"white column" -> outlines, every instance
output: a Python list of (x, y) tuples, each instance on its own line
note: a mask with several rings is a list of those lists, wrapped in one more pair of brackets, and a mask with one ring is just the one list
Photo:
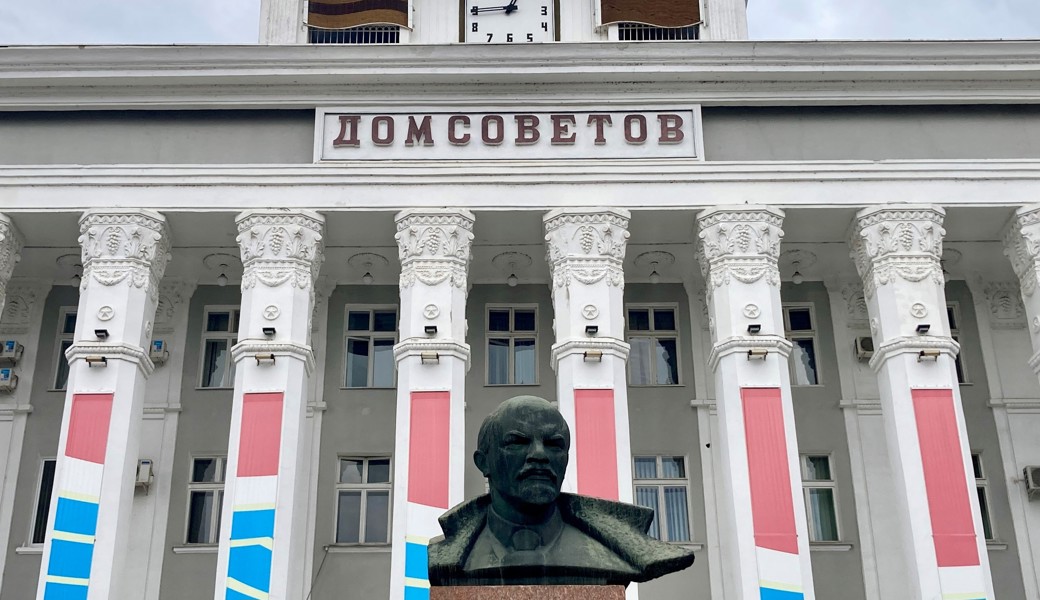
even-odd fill
[(401, 262), (399, 343), (394, 348), (398, 376), (393, 495), (393, 522), (390, 596), (392, 600), (429, 598), (429, 584), (426, 551), (430, 538), (442, 534), (436, 518), (464, 499), (465, 437), (465, 377), (470, 365), (470, 347), (465, 343), (467, 278), (471, 253), (473, 214), (463, 209), (404, 210), (396, 215), (399, 252)]
[(315, 280), (323, 258), (323, 216), (307, 210), (271, 210), (244, 211), (236, 219), (243, 265), (240, 340), (232, 349), (235, 379), (229, 447), (214, 596), (217, 600), (247, 598), (295, 598), (303, 585), (307, 511), (308, 460), (311, 452), (307, 406), (314, 361), (309, 343)]
[(805, 514), (801, 492), (799, 462), (788, 366), (791, 344), (785, 339), (777, 268), (783, 212), (760, 205), (710, 208), (698, 215), (701, 262), (707, 285), (713, 345), (708, 366), (714, 373), (719, 432), (720, 533), (727, 598), (749, 600), (787, 591), (791, 598), (814, 598)]
[(858, 213), (852, 228), (851, 250), (862, 280), (876, 349), (870, 364), (878, 374), (879, 394), (894, 486), (905, 567), (910, 577), (904, 597), (913, 600), (930, 600), (934, 598), (993, 598), (987, 554), (981, 524), (968, 443), (955, 368), (958, 345), (950, 337), (941, 264), (944, 210), (934, 206), (901, 205), (866, 209)]
[(150, 210), (91, 211), (80, 219), (83, 272), (74, 343), (66, 353), (70, 367), (52, 498), (37, 594), (39, 600), (74, 597), (96, 600), (125, 597), (121, 586), (127, 558), (146, 380), (154, 368), (146, 353), (156, 308), (158, 285), (169, 258), (169, 237), (164, 217)]
[(259, 44), (272, 45), (306, 43), (306, 32), (303, 24), (305, 3), (297, 0), (261, 0), (260, 5)]
[(717, 41), (748, 40), (747, 0), (702, 0), (702, 18), (704, 22), (701, 39)]

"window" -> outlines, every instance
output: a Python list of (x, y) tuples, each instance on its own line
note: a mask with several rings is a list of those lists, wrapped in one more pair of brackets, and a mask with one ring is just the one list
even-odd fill
[(394, 387), (395, 363), (393, 348), (396, 342), (397, 322), (397, 311), (395, 307), (347, 307), (347, 313), (345, 383), (346, 388), (387, 388)]
[(325, 29), (313, 27), (308, 27), (308, 41), (312, 44), (400, 44), (401, 30), (400, 26), (392, 25), (373, 25), (356, 27), (345, 29)]
[(629, 385), (637, 386), (664, 385), (679, 385), (679, 377), (677, 339), (676, 306), (630, 306), (626, 308), (627, 328), (627, 340), (631, 347), (628, 365)]
[(820, 381), (820, 375), (818, 369), (816, 349), (817, 348), (814, 311), (812, 305), (784, 305), (783, 308), (786, 337), (793, 345), (790, 358), (792, 385), (818, 385)]
[[(947, 313), (950, 329), (950, 335), (954, 341), (960, 342), (959, 317), (959, 306), (955, 303), (947, 304)], [(963, 365), (962, 358), (964, 352), (959, 352), (955, 359), (955, 365), (958, 382), (964, 384), (970, 383)]]
[(349, 457), (339, 459), (339, 482), (336, 487), (337, 499), (337, 510), (335, 544), (389, 544), (391, 509), (390, 497), (391, 489), (391, 459), (386, 457), (362, 458)]
[(632, 22), (622, 22), (617, 25), (618, 41), (682, 41), (697, 40), (699, 36), (699, 25), (693, 25), (682, 27), (660, 27)]
[(41, 466), (40, 474), (30, 537), (30, 544), (35, 545), (43, 545), (48, 523), (50, 506), (52, 495), (56, 463), (56, 459), (43, 459)]
[(487, 307), (487, 385), (537, 385), (537, 307)]
[(803, 490), (808, 519), (809, 537), (810, 542), (831, 542), (840, 540), (837, 511), (836, 486), (831, 466), (831, 457), (827, 455), (803, 455), (801, 459)]
[(66, 390), (69, 373), (69, 365), (65, 353), (73, 343), (76, 324), (76, 313), (73, 309), (63, 308), (59, 314), (59, 327), (57, 343), (57, 351), (54, 384), (54, 390)]
[(234, 364), (231, 359), (231, 347), (237, 342), (240, 312), (236, 307), (207, 307), (204, 320), (204, 330), (202, 336), (202, 359), (200, 388), (223, 388), (234, 387)]
[(650, 536), (664, 541), (677, 542), (687, 542), (691, 541), (689, 522), (688, 497), (688, 483), (684, 456), (636, 456), (634, 460), (635, 504), (655, 510), (655, 516), (649, 532)]
[(187, 530), (185, 540), (187, 544), (217, 544), (224, 490), (226, 459), (222, 457), (197, 457), (192, 460), (188, 491), (188, 509)]
[(988, 499), (987, 482), (980, 453), (973, 453), (971, 456), (974, 475), (975, 479), (983, 529), (986, 541), (995, 539), (990, 512), (990, 505)]

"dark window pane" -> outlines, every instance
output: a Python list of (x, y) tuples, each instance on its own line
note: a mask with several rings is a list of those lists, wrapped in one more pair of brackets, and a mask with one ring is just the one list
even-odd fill
[(675, 311), (672, 309), (656, 309), (653, 311), (654, 317), (654, 329), (667, 331), (676, 329), (675, 320)]
[(977, 487), (977, 491), (985, 539), (990, 540), (994, 539), (992, 528), (988, 503), (984, 487)]
[[(957, 375), (958, 383), (967, 383), (966, 376), (961, 358), (961, 354), (959, 352), (955, 359), (955, 369)], [(959, 343), (959, 336), (952, 336), (953, 340)]]
[(805, 481), (829, 481), (832, 479), (828, 456), (808, 456), (804, 458), (806, 471), (805, 476)]
[(952, 306), (947, 306), (947, 313), (949, 324), (951, 330), (958, 329), (958, 323), (956, 317), (956, 312)]
[(662, 478), (686, 478), (684, 458), (679, 456), (664, 456), (662, 459)]
[(347, 345), (346, 388), (368, 387), (368, 382), (369, 340), (366, 338), (348, 338)]
[(676, 339), (657, 339), (655, 355), (656, 363), (656, 385), (678, 385), (677, 353)]
[(227, 332), (230, 330), (231, 316), (229, 312), (210, 312), (207, 316), (206, 332)]
[(982, 471), (981, 455), (977, 454), (972, 454), (971, 456), (974, 475), (975, 479), (979, 479), (983, 478)]
[(795, 385), (817, 385), (818, 381), (815, 352), (814, 344), (812, 339), (804, 339), (800, 340), (792, 340), (793, 344), (792, 353), (790, 359), (793, 366)]
[(192, 466), (192, 483), (209, 483), (218, 482), (218, 469), (219, 459), (215, 458), (200, 458), (194, 460)]
[(813, 329), (810, 310), (807, 307), (802, 309), (789, 309), (789, 315), (790, 331), (805, 331)]
[(362, 474), (363, 466), (363, 461), (358, 459), (340, 459), (340, 483), (359, 484), (363, 482)]
[(33, 544), (43, 544), (45, 540), (45, 535), (48, 522), (50, 505), (52, 494), (56, 460), (44, 460), (42, 467), (39, 495), (37, 499), (35, 519), (33, 524), (32, 541)]
[(240, 323), (241, 311), (236, 309), (233, 313), (233, 319), (231, 331), (236, 333), (239, 331)]
[(838, 535), (833, 490), (828, 488), (809, 489), (810, 517), (810, 541), (838, 541)]
[(657, 478), (657, 465), (655, 457), (635, 457), (634, 462), (635, 469), (634, 476), (635, 479), (653, 479)]
[(667, 528), (667, 540), (673, 542), (689, 541), (690, 537), (688, 511), (687, 490), (685, 486), (664, 487), (664, 499)]
[(508, 384), (509, 355), (510, 351), (509, 343), (509, 339), (499, 339), (493, 338), (488, 340), (488, 385), (499, 385)]
[(368, 479), (368, 483), (388, 483), (390, 480), (390, 459), (371, 459), (369, 462)]
[(395, 362), (393, 353), (394, 339), (375, 339), (373, 343), (374, 356), (373, 375), (372, 387), (393, 387)]
[(628, 326), (631, 331), (650, 331), (650, 317), (648, 309), (640, 309), (636, 310), (628, 310)]
[(397, 324), (396, 319), (396, 311), (392, 310), (378, 310), (373, 312), (373, 330), (379, 332), (392, 332), (396, 331)]
[(636, 486), (635, 504), (654, 510), (654, 518), (650, 528), (647, 534), (653, 538), (660, 539), (658, 514), (659, 506), (658, 500), (659, 488), (655, 486)]
[(360, 537), (361, 491), (340, 491), (338, 501), (338, 516), (336, 536), (336, 543), (359, 543)]
[(65, 353), (72, 344), (72, 340), (63, 340), (60, 345), (60, 351), (57, 362), (57, 366), (55, 380), (55, 389), (65, 389), (67, 386), (67, 382), (69, 374), (69, 365)]
[(369, 321), (370, 313), (367, 311), (350, 311), (348, 314), (348, 323), (347, 327), (348, 331), (369, 331)]
[(75, 334), (76, 318), (76, 313), (66, 313), (62, 330), (62, 333), (67, 334)]
[(216, 508), (215, 496), (216, 492), (212, 490), (206, 491), (193, 491), (190, 496), (189, 505), (188, 529), (186, 542), (190, 544), (206, 544), (215, 542), (215, 533), (213, 529), (213, 512)]
[(515, 359), (514, 364), (514, 383), (519, 385), (524, 384), (532, 384), (536, 383), (536, 351), (534, 339), (516, 339), (514, 342)]
[(207, 340), (205, 344), (202, 387), (220, 387), (225, 385), (225, 371), (227, 363), (226, 357), (228, 340)]
[(514, 310), (514, 330), (519, 332), (536, 331), (535, 310)]
[(389, 503), (389, 491), (368, 491), (366, 499), (365, 532), (365, 543), (388, 543)]
[(488, 314), (488, 331), (509, 331), (509, 310), (490, 310)]

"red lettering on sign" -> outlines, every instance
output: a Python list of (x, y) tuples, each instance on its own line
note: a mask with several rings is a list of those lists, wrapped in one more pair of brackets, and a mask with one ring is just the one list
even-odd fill
[(680, 144), (684, 139), (684, 133), (682, 129), (684, 121), (681, 115), (675, 114), (659, 114), (658, 118), (661, 130), (659, 140), (659, 144)]
[[(626, 142), (637, 145), (645, 143), (647, 136), (647, 124), (644, 115), (632, 114), (625, 117), (624, 130)], [(634, 124), (638, 130), (638, 134), (633, 132)]]
[(454, 145), (467, 145), (470, 141), (471, 137), (469, 133), (457, 134), (458, 126), (460, 124), (468, 128), (471, 123), (470, 117), (463, 115), (452, 115), (448, 121), (448, 138), (450, 143)]
[(536, 144), (540, 138), (540, 134), (538, 128), (540, 120), (536, 115), (528, 114), (519, 114), (514, 116), (517, 126), (517, 135), (515, 139), (515, 144), (519, 146)]
[(340, 115), (340, 130), (338, 136), (333, 142), (333, 148), (344, 147), (359, 147), (360, 143), (358, 136), (358, 125), (361, 119), (360, 115)]
[(424, 146), (433, 146), (434, 142), (431, 130), (431, 121), (432, 117), (429, 115), (425, 115), (422, 120), (421, 125), (417, 123), (414, 116), (409, 116), (409, 122), (408, 131), (405, 144), (408, 146), (414, 146), (416, 142), (420, 142)]
[(596, 129), (595, 145), (604, 145), (606, 142), (604, 131), (606, 125), (612, 125), (612, 117), (608, 114), (589, 114), (587, 125), (595, 125)]
[[(483, 117), (481, 124), (482, 130), (482, 140), (485, 145), (500, 145), (504, 140), (504, 119), (499, 115), (487, 115)], [(496, 129), (495, 137), (491, 137), (490, 133), (491, 123), (495, 123)]]
[(553, 136), (551, 140), (551, 144), (556, 145), (567, 145), (574, 144), (576, 140), (576, 134), (569, 129), (576, 124), (576, 117), (572, 114), (554, 114), (550, 116), (553, 127)]
[[(393, 144), (394, 140), (394, 117), (387, 115), (382, 115), (372, 118), (371, 135), (373, 143), (378, 146), (388, 146)], [(381, 131), (385, 123), (385, 136)]]

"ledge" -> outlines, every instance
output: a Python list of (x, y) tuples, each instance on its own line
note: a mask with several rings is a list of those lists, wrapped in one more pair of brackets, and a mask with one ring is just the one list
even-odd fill
[(997, 540), (987, 540), (986, 545), (988, 551), (1006, 551), (1008, 548), (1008, 544)]
[(382, 545), (347, 545), (331, 544), (324, 547), (329, 554), (375, 553), (390, 553), (392, 548), (390, 544)]
[(216, 554), (218, 551), (218, 545), (214, 544), (202, 544), (196, 545), (191, 545), (173, 546), (171, 549), (174, 554)]
[(20, 546), (15, 548), (15, 554), (20, 555), (42, 555), (43, 551), (43, 545), (36, 546)]
[(852, 550), (854, 546), (850, 543), (838, 542), (810, 542), (810, 552), (847, 552)]

